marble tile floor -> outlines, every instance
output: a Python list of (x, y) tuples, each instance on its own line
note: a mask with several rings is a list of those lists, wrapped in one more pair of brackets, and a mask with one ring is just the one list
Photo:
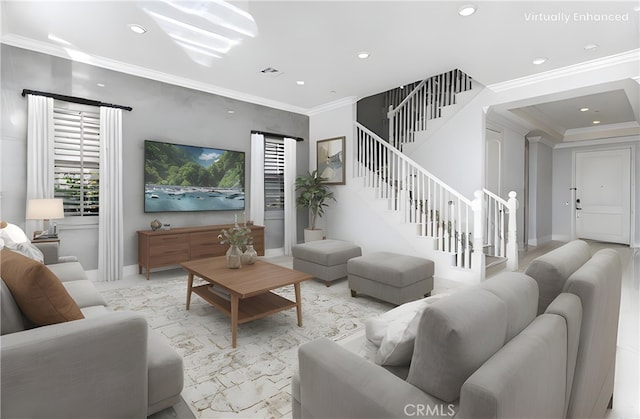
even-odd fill
[[(328, 288), (316, 281), (307, 281), (302, 285), (304, 327), (296, 327), (295, 310), (290, 310), (240, 326), (237, 349), (230, 348), (230, 320), (195, 295), (192, 299), (192, 308), (188, 313), (184, 308), (186, 293), (186, 274), (180, 269), (153, 272), (150, 282), (142, 275), (131, 275), (120, 281), (95, 283), (114, 310), (139, 310), (146, 315), (152, 328), (164, 334), (185, 359), (185, 387), (181, 395), (196, 418), (291, 418), (290, 380), (297, 361), (297, 346), (321, 336), (327, 336), (337, 341), (362, 330), (366, 318), (393, 308), (390, 304), (364, 297), (355, 299), (350, 297), (346, 281), (339, 281)], [(606, 247), (615, 249), (620, 253), (623, 270), (622, 295), (613, 409), (608, 411), (606, 418), (640, 418), (639, 399), (639, 328), (640, 250), (606, 243), (589, 242), (593, 252)], [(559, 242), (552, 242), (544, 246), (521, 252), (519, 266), (522, 271), (532, 259), (563, 244)], [(436, 278), (434, 294), (463, 285), (443, 278)], [(270, 262), (292, 267), (291, 257), (280, 256), (267, 258)], [(292, 298), (293, 290), (282, 289), (282, 295)]]

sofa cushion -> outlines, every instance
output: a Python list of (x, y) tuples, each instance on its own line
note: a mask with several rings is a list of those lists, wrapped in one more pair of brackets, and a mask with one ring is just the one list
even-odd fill
[(60, 263), (48, 265), (46, 266), (63, 282), (67, 282), (84, 280), (88, 280), (86, 273), (79, 262), (67, 262), (63, 263)]
[(95, 306), (106, 306), (107, 304), (102, 296), (95, 287), (94, 283), (89, 280), (79, 280), (75, 281), (67, 281), (63, 282), (63, 285), (69, 294), (81, 309), (86, 307)]
[(0, 309), (1, 335), (3, 335), (20, 331), (25, 330), (25, 327), (22, 319), (22, 315), (9, 289), (6, 285), (4, 281), (0, 279)]
[(507, 327), (507, 306), (501, 299), (489, 291), (478, 287), (459, 291), (428, 306), (424, 311), (420, 320), (418, 333), (416, 337), (414, 351), (407, 381), (425, 392), (448, 402), (452, 402), (459, 398), (462, 385), (474, 371), (504, 345)]
[(529, 264), (524, 273), (535, 279), (538, 284), (539, 290), (539, 297), (537, 314), (543, 313), (548, 306), (561, 292), (567, 279), (590, 258), (591, 254), (587, 243), (581, 240), (575, 240), (558, 248), (535, 259)]
[(535, 319), (537, 312), (539, 291), (536, 281), (530, 277), (521, 273), (513, 272), (503, 272), (481, 283), (481, 287), (493, 293), (505, 302), (507, 307), (507, 333), (505, 343), (509, 341), (523, 330)]
[(78, 306), (70, 296), (58, 278), (44, 265), (20, 254), (3, 248), (0, 255), (2, 262), (0, 266), (0, 275), (10, 290), (17, 304), (25, 316), (36, 325), (40, 326), (84, 318)]

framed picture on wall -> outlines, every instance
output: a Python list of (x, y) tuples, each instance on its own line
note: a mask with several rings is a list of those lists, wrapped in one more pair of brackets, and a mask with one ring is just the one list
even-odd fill
[(324, 184), (345, 185), (345, 136), (322, 140), (317, 141), (317, 169), (319, 175), (327, 179)]

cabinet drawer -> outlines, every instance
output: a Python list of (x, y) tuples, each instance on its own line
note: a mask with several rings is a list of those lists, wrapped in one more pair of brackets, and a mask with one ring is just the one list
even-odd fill
[(155, 236), (150, 238), (150, 245), (152, 248), (158, 246), (163, 246), (168, 245), (166, 246), (185, 244), (183, 245), (188, 246), (189, 239), (188, 235), (180, 234), (173, 234), (169, 235), (163, 235)]
[(225, 245), (220, 244), (221, 239), (218, 238), (219, 230), (205, 232), (191, 233), (190, 244), (190, 260), (199, 259), (216, 256), (224, 255), (226, 249)]

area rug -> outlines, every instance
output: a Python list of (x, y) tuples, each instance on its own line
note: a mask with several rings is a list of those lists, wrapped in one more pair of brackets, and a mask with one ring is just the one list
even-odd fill
[[(122, 288), (100, 290), (113, 310), (130, 310), (144, 313), (152, 329), (164, 335), (184, 359), (185, 386), (181, 396), (197, 418), (281, 418), (291, 417), (291, 402), (290, 389), (292, 373), (297, 369), (297, 350), (299, 345), (323, 337), (339, 341), (363, 329), (365, 320), (390, 309), (392, 305), (364, 297), (352, 298), (345, 280), (328, 287), (315, 281), (301, 283), (303, 327), (298, 327), (295, 308), (239, 326), (237, 348), (231, 348), (230, 318), (215, 309), (197, 295), (193, 294), (190, 311), (185, 310), (187, 274), (175, 270), (176, 276), (153, 279)], [(283, 296), (293, 300), (295, 292), (292, 286), (276, 291)]]

